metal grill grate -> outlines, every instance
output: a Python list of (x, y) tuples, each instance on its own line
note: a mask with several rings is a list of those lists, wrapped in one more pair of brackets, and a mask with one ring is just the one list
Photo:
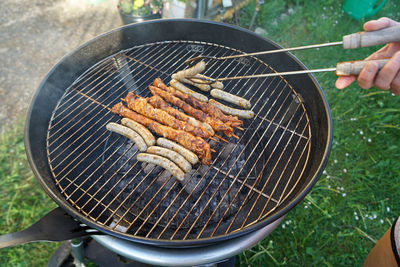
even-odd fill
[[(212, 154), (212, 165), (196, 167), (182, 184), (178, 182), (159, 167), (147, 166), (135, 160), (137, 149), (131, 141), (107, 131), (105, 125), (110, 122), (117, 122), (121, 119), (108, 110), (130, 91), (145, 97), (151, 93), (146, 88), (157, 76), (168, 83), (171, 74), (183, 68), (183, 62), (189, 58), (201, 54), (219, 56), (233, 55), (241, 52), (231, 48), (209, 43), (182, 41), (168, 41), (137, 46), (109, 57), (94, 66), (79, 77), (65, 92), (53, 113), (47, 136), (47, 151), (49, 164), (56, 183), (68, 201), (84, 215), (114, 231), (124, 232), (133, 236), (169, 240), (183, 240), (213, 237), (237, 231), (256, 223), (272, 214), (289, 195), (300, 181), (306, 168), (310, 152), (311, 130), (308, 116), (301, 96), (281, 77), (249, 79), (225, 82), (225, 90), (250, 100), (256, 116), (250, 120), (244, 120), (244, 131), (234, 131), (240, 140), (228, 139), (229, 144), (207, 140), (216, 152)], [(250, 57), (209, 64), (205, 74), (214, 78), (232, 76), (259, 74), (274, 71), (263, 61)]]

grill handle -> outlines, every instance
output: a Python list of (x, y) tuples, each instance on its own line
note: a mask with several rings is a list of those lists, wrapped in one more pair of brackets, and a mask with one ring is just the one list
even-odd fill
[(378, 60), (374, 60), (354, 61), (350, 61), (337, 63), (336, 70), (336, 74), (337, 76), (341, 76), (358, 75), (365, 66), (366, 64), (370, 62), (374, 62), (378, 63), (379, 67), (379, 70), (383, 68), (383, 66), (390, 60), (388, 59), (380, 59)]
[(34, 224), (28, 228), (19, 232), (2, 235), (0, 237), (0, 249), (13, 246), (35, 241), (62, 241), (84, 236), (96, 234), (90, 231), (86, 231), (88, 227), (83, 227), (69, 215), (59, 207), (58, 207), (47, 214)]
[(397, 25), (379, 30), (368, 32), (360, 32), (347, 35), (343, 37), (343, 49), (353, 49), (361, 47), (365, 47), (378, 45), (385, 44), (392, 42), (400, 42), (400, 25)]

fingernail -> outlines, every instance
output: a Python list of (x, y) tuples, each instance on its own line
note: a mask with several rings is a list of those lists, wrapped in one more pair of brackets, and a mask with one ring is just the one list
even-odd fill
[(335, 85), (337, 89), (343, 89), (344, 87), (342, 82), (340, 81), (336, 81)]

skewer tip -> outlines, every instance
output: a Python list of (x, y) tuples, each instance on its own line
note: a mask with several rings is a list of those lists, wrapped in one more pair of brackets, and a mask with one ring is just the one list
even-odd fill
[(219, 142), (219, 140), (212, 137), (209, 137), (210, 139), (214, 141)]
[(233, 137), (238, 140), (240, 138), (234, 134), (232, 134)]
[(227, 143), (229, 143), (229, 141), (228, 141), (222, 137), (218, 135), (214, 134), (214, 136)]
[(211, 151), (215, 153), (216, 151), (214, 149), (210, 149)]
[(238, 129), (240, 129), (238, 130), (244, 131), (244, 128), (237, 126), (234, 127)]

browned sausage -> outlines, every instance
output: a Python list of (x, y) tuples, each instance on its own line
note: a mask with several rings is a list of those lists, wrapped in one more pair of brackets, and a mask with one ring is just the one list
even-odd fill
[(190, 171), (191, 171), (192, 167), (190, 163), (181, 155), (173, 150), (158, 146), (152, 146), (147, 149), (147, 153), (155, 154), (169, 159), (177, 165), (186, 173)]
[(190, 95), (200, 101), (204, 102), (208, 102), (208, 98), (205, 96), (199, 93), (195, 92), (184, 85), (178, 81), (174, 79), (173, 78), (170, 82), (171, 86), (180, 91), (189, 95)]
[(214, 105), (220, 109), (223, 112), (230, 115), (237, 116), (243, 118), (250, 119), (254, 117), (254, 112), (250, 110), (243, 110), (232, 108), (216, 101), (212, 99), (210, 99), (209, 102), (210, 104)]
[(138, 133), (144, 140), (148, 147), (149, 146), (153, 146), (155, 143), (155, 138), (153, 135), (147, 128), (140, 124), (132, 120), (127, 118), (123, 118), (121, 121), (121, 124), (128, 127)]
[(206, 67), (206, 63), (203, 61), (201, 61), (196, 64), (196, 65), (192, 67), (178, 72), (172, 75), (172, 79), (181, 80), (184, 78), (188, 77), (192, 77), (199, 73), (203, 72), (204, 71)]
[(221, 99), (230, 103), (235, 104), (241, 107), (246, 109), (250, 109), (251, 108), (251, 104), (248, 100), (243, 98), (229, 93), (218, 89), (214, 89), (209, 93), (214, 97), (220, 99)]
[(130, 139), (135, 142), (135, 143), (138, 148), (138, 150), (143, 152), (147, 150), (147, 146), (144, 140), (138, 133), (131, 129), (122, 125), (113, 122), (106, 124), (106, 129), (110, 131), (115, 132), (124, 136)]
[(193, 165), (197, 164), (198, 160), (199, 160), (196, 154), (195, 154), (189, 150), (178, 144), (170, 140), (163, 138), (158, 138), (157, 141), (157, 143), (159, 146), (167, 148), (177, 152), (183, 156), (186, 159)]
[(184, 180), (184, 177), (185, 173), (174, 163), (170, 160), (164, 157), (157, 155), (146, 153), (139, 153), (137, 156), (137, 160), (141, 162), (151, 163), (152, 164), (157, 165), (162, 167), (171, 173), (177, 180), (182, 181)]

